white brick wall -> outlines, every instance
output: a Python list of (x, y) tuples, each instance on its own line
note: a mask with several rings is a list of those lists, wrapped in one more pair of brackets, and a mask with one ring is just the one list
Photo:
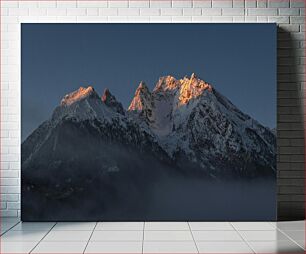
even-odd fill
[[(144, 0), (74, 1), (15, 1), (1, 0), (1, 7), (1, 136), (1, 216), (20, 216), (20, 210), (20, 59), (20, 22), (27, 22), (277, 22), (283, 30), (279, 34), (279, 74), (278, 93), (279, 132), (281, 136), (279, 143), (280, 152), (278, 161), (280, 170), (279, 206), (284, 207), (284, 211), (288, 210), (288, 200), (293, 204), (294, 209), (301, 209), (301, 203), (291, 201), (300, 200), (304, 189), (300, 186), (292, 186), (296, 189), (288, 188), (293, 184), (289, 181), (294, 176), (302, 177), (304, 157), (303, 133), (298, 120), (300, 115), (296, 113), (296, 109), (299, 104), (290, 95), (289, 91), (295, 91), (296, 87), (303, 88), (305, 79), (305, 53), (304, 49), (305, 17), (305, 5), (304, 0), (175, 0)], [(291, 114), (296, 114), (296, 118), (292, 118)], [(300, 149), (293, 149), (296, 145)], [(291, 33), (281, 33), (287, 31)], [(292, 193), (296, 196), (288, 195)]]

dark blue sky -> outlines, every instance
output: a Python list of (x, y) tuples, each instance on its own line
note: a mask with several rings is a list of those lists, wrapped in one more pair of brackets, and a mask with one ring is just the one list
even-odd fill
[(244, 112), (250, 115), (264, 125), (274, 128), (276, 124), (276, 24), (270, 24), (22, 24), (22, 141), (26, 138), (39, 124), (48, 119), (64, 95), (83, 86), (92, 85), (100, 95), (106, 87), (123, 103), (124, 107), (128, 106), (140, 81), (144, 80), (152, 90), (160, 76), (173, 75), (178, 79), (194, 72), (201, 78), (210, 83)]

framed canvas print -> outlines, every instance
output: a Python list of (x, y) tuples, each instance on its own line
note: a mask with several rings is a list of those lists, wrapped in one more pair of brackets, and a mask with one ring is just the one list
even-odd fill
[(213, 220), (217, 221), (276, 220), (276, 24), (22, 24), (22, 188), (22, 221), (148, 221)]

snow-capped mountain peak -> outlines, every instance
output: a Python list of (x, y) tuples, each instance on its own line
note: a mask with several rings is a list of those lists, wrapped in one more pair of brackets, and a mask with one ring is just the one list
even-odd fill
[(77, 90), (65, 95), (60, 104), (54, 111), (52, 116), (53, 122), (58, 122), (63, 120), (61, 119), (73, 119), (76, 121), (80, 121), (96, 119), (103, 119), (103, 121), (110, 121), (116, 114), (120, 112), (120, 103), (115, 103), (117, 102), (114, 96), (111, 95), (110, 92), (106, 92), (105, 96), (105, 102), (98, 94), (92, 86), (88, 86), (87, 88), (81, 87)]
[(136, 94), (138, 91), (138, 93), (142, 91), (144, 92), (148, 92), (149, 90), (145, 82), (143, 81), (141, 81), (136, 91)]
[(192, 74), (190, 78), (186, 77), (185, 78), (180, 80), (181, 85), (180, 90), (179, 100), (179, 104), (187, 104), (190, 100), (195, 98), (201, 95), (206, 90), (207, 90), (212, 93), (212, 86), (208, 83), (200, 79), (193, 73)]
[(135, 95), (128, 109), (130, 111), (141, 111), (151, 106), (152, 100), (152, 95), (147, 86), (145, 83), (146, 82), (141, 81), (137, 89), (136, 90)]
[(168, 76), (160, 77), (159, 80), (156, 85), (153, 91), (153, 92), (157, 93), (158, 92), (172, 91), (176, 89), (181, 85), (179, 81), (174, 78), (173, 76), (169, 75)]
[(138, 114), (146, 119), (146, 121), (150, 122), (154, 121), (154, 117), (153, 113), (154, 103), (153, 97), (149, 89), (145, 83), (146, 82), (141, 81), (137, 89), (136, 90), (135, 95), (128, 109), (128, 111)]
[(179, 117), (174, 117), (177, 115), (176, 111), (182, 106), (187, 104), (191, 99), (195, 99), (204, 93), (205, 90), (212, 92), (212, 86), (206, 82), (200, 79), (193, 73), (190, 77), (185, 77), (182, 79), (177, 79), (171, 75), (160, 77), (154, 88), (152, 94), (143, 81), (141, 82), (136, 91), (133, 99), (128, 110), (141, 116), (150, 127), (151, 130), (158, 136), (163, 138), (167, 135), (171, 133), (172, 129), (176, 126), (187, 122), (189, 113), (196, 104), (183, 111), (187, 114), (179, 113)]
[(125, 113), (125, 111), (121, 103), (117, 101), (116, 97), (110, 93), (109, 89), (107, 88), (106, 88), (101, 98), (102, 100), (106, 105), (114, 110), (119, 113), (124, 115)]
[(89, 97), (92, 98), (99, 98), (98, 94), (96, 92), (92, 86), (88, 86), (87, 88), (81, 87), (77, 90), (66, 95), (64, 97), (61, 101), (61, 106), (68, 106), (76, 102), (84, 99)]

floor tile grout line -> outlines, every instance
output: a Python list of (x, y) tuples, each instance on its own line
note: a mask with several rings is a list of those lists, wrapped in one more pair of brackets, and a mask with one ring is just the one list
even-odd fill
[[(174, 232), (179, 231), (187, 231), (187, 232), (191, 230), (187, 229), (189, 230), (183, 229), (185, 230), (178, 229), (180, 230), (168, 229), (157, 229), (151, 230), (145, 229), (145, 231), (176, 231)], [(141, 231), (139, 230), (119, 230), (122, 231)], [(106, 231), (119, 231), (117, 230), (103, 230)]]
[(39, 244), (51, 231), (55, 226), (57, 223), (57, 221), (49, 230), (48, 232), (47, 230), (47, 232), (37, 243), (28, 253), (32, 253), (34, 250)]
[(291, 237), (285, 233), (286, 232), (278, 228), (276, 228), (279, 232), (283, 233), (288, 239), (289, 237), (289, 241), (290, 240), (300, 247), (304, 250), (305, 250), (305, 247), (302, 246), (296, 241)]
[(15, 224), (14, 224), (8, 229), (2, 233), (0, 235), (1, 236), (13, 229), (14, 227), (18, 225), (21, 221), (19, 221)]
[[(174, 240), (170, 239), (162, 240), (159, 239), (155, 240), (147, 240), (143, 242), (193, 242), (193, 240)], [(141, 242), (141, 240), (127, 240), (121, 239), (123, 240), (118, 240), (114, 239), (116, 240), (95, 240), (90, 242), (119, 242)], [(241, 242), (241, 240), (229, 240), (225, 241), (215, 240), (199, 240), (196, 242)], [(56, 241), (48, 241), (51, 242), (58, 242)], [(69, 241), (72, 242), (79, 242), (77, 241)], [(61, 242), (63, 242), (62, 240)], [(269, 242), (268, 240), (267, 242)]]
[(196, 243), (195, 239), (193, 235), (193, 231), (192, 233), (191, 227), (188, 221), (187, 222), (192, 238), (194, 243), (196, 247), (197, 253), (200, 253), (199, 249), (197, 245), (197, 241)]
[[(273, 229), (277, 229), (277, 221), (273, 222), (274, 221), (269, 221), (269, 224), (273, 227), (275, 228)], [(273, 224), (274, 223), (276, 224)]]
[(99, 222), (96, 222), (94, 227), (87, 242), (85, 247), (83, 253), (84, 254), (86, 250), (92, 236), (94, 232), (96, 227), (97, 227), (98, 223)]
[(145, 227), (145, 220), (143, 223), (143, 233), (142, 244), (142, 248), (141, 253), (143, 254), (144, 252), (143, 253), (144, 249), (144, 241)]
[(234, 226), (232, 222), (229, 222), (230, 224), (241, 238), (246, 245), (251, 249), (253, 253), (257, 253), (256, 252), (249, 243), (245, 238), (244, 240), (244, 237), (240, 234), (239, 230), (237, 230)]
[[(191, 230), (194, 232), (199, 232), (203, 231), (208, 232), (216, 232), (220, 231), (225, 232), (229, 232), (238, 231), (236, 230), (222, 229), (213, 230), (201, 229), (197, 229), (195, 230)], [(114, 230), (99, 230), (95, 229), (96, 232), (118, 232), (116, 231), (125, 232), (130, 232), (128, 231), (136, 232), (143, 231), (142, 229), (138, 230), (134, 229), (135, 230), (131, 230), (123, 229), (125, 230), (120, 229)], [(144, 231), (155, 232), (155, 231), (162, 232), (185, 232), (189, 232), (190, 230), (168, 230), (163, 229), (165, 230), (146, 230)], [(57, 232), (76, 231), (90, 231), (92, 230), (84, 229), (75, 229), (63, 230), (55, 229), (57, 230), (52, 230)], [(242, 230), (238, 230), (239, 231), (253, 231), (251, 232), (263, 231), (267, 232), (271, 231), (275, 231), (277, 229), (262, 230), (244, 229)], [(41, 231), (39, 230), (13, 230), (14, 231)], [(304, 230), (299, 229), (301, 230), (295, 229), (297, 230), (284, 230), (287, 231), (296, 231), (294, 232), (300, 231), (304, 232)], [(11, 231), (13, 229), (11, 227), (10, 229)]]

